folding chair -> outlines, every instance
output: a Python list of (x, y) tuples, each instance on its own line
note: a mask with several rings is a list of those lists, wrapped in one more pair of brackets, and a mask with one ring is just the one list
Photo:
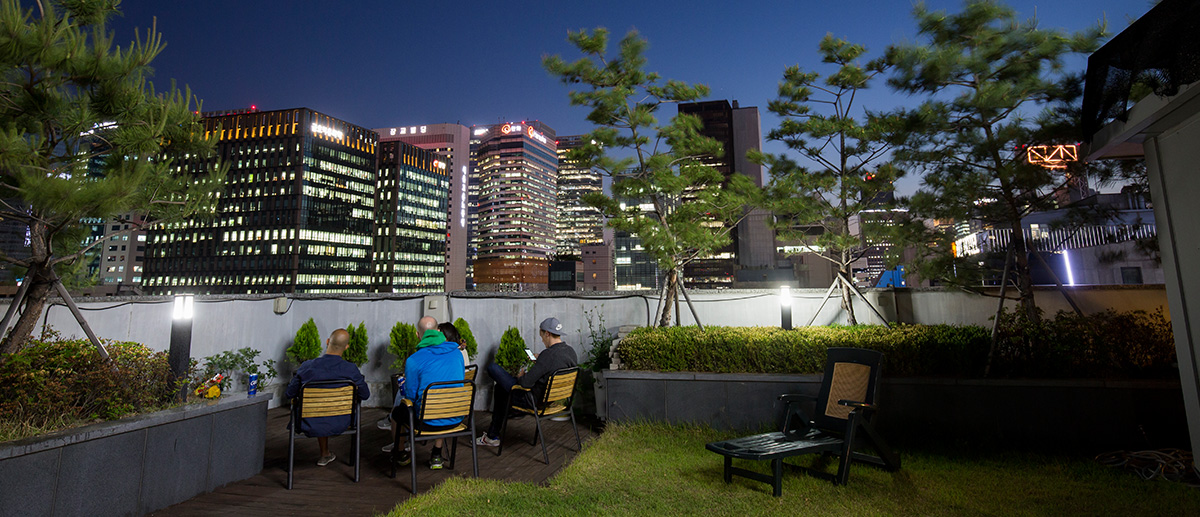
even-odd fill
[[(469, 438), (472, 450), (473, 472), (474, 477), (478, 477), (478, 463), (474, 439), (475, 431), (475, 423), (473, 408), (475, 384), (464, 380), (431, 383), (427, 386), (416, 411), (408, 411), (409, 416), (408, 429), (409, 443), (413, 452), (411, 460), (411, 492), (417, 494), (417, 475), (415, 455), (417, 441), (425, 441), (444, 438), (449, 439), (451, 449), (448, 468), (454, 470), (458, 437), (465, 436)], [(429, 426), (427, 420), (462, 418), (461, 423), (449, 429), (436, 429)], [(401, 433), (397, 432), (394, 439), (390, 477), (395, 478), (398, 456), (402, 450), (400, 442)], [(412, 408), (413, 401), (404, 398), (402, 402)]]
[[(513, 386), (509, 406), (506, 410), (501, 430), (501, 442), (496, 455), (501, 454), (505, 441), (503, 437), (507, 428), (508, 414), (509, 409), (535, 416), (536, 435), (530, 443), (534, 446), (540, 439), (545, 463), (549, 464), (548, 453), (540, 423), (541, 420), (553, 417), (564, 412), (568, 413), (577, 441), (577, 450), (581, 450), (581, 442), (571, 406), (573, 401), (579, 370), (578, 366), (558, 370), (550, 374), (541, 400), (536, 403), (532, 392), (518, 384)], [(523, 407), (515, 404), (516, 397), (523, 397), (529, 407)]]
[(360, 422), (359, 399), (355, 382), (349, 379), (334, 380), (310, 381), (302, 384), (299, 396), (292, 400), (289, 422), (289, 441), (287, 489), (292, 489), (293, 485), (295, 437), (301, 433), (300, 429), (303, 421), (309, 418), (344, 416), (350, 416), (350, 423), (347, 429), (335, 435), (354, 434), (351, 463), (354, 467), (354, 481), (358, 483), (360, 476), (360, 440), (358, 431)]
[[(889, 448), (875, 429), (873, 416), (878, 407), (875, 402), (882, 354), (878, 351), (850, 348), (830, 348), (818, 397), (801, 394), (786, 394), (779, 397), (785, 404), (785, 418), (781, 431), (710, 443), (705, 448), (724, 456), (724, 482), (731, 483), (733, 474), (771, 484), (774, 496), (781, 496), (782, 467), (786, 465), (838, 484), (847, 484), (851, 460), (879, 466), (891, 471), (900, 470), (900, 457)], [(803, 454), (831, 455), (841, 457), (836, 475), (805, 467), (784, 463), (782, 459)], [(769, 476), (732, 466), (733, 458), (771, 461), (773, 474)], [(815, 401), (815, 418), (809, 419), (797, 405), (802, 400)], [(878, 455), (869, 455), (855, 450), (861, 442), (870, 445)]]

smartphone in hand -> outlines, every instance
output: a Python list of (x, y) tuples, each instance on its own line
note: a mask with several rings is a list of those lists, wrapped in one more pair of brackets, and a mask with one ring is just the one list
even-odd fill
[(536, 361), (536, 357), (535, 355), (530, 349), (526, 348), (524, 350), (526, 354), (530, 361)]

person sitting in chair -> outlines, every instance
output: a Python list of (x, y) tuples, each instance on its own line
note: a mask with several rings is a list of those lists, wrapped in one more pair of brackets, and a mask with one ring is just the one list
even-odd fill
[[(331, 333), (328, 339), (325, 354), (320, 357), (306, 361), (299, 367), (288, 385), (285, 395), (289, 400), (299, 396), (303, 384), (310, 381), (345, 380), (353, 382), (358, 388), (358, 395), (361, 400), (368, 400), (370, 392), (363, 375), (355, 365), (342, 357), (349, 345), (350, 335), (345, 329), (339, 328)], [(333, 461), (336, 457), (330, 452), (328, 444), (329, 437), (339, 435), (351, 425), (351, 415), (317, 417), (302, 419), (301, 432), (308, 436), (317, 438), (321, 456), (317, 464), (322, 467)]]
[[(429, 385), (436, 382), (464, 380), (464, 365), (457, 341), (459, 337), (452, 324), (442, 332), (434, 318), (426, 316), (419, 320), (417, 328), (423, 334), (416, 351), (405, 361), (405, 382), (403, 391), (398, 393), (390, 416), (393, 430), (409, 425), (409, 411), (416, 411), (420, 406), (422, 396)], [(461, 418), (435, 419), (417, 422), (418, 429), (441, 430), (453, 428), (461, 423)], [(434, 470), (443, 468), (444, 461), (441, 455), (443, 440), (439, 439), (434, 443), (429, 466)], [(408, 465), (411, 460), (410, 450), (396, 452), (396, 458), (400, 465)], [(384, 452), (393, 452), (394, 443), (384, 447)], [(402, 402), (403, 398), (413, 402), (412, 408)], [(414, 419), (419, 415), (414, 413)]]
[(528, 402), (521, 396), (514, 401), (510, 396), (513, 385), (519, 384), (523, 387), (532, 390), (534, 400), (540, 400), (545, 390), (549, 376), (557, 370), (577, 366), (577, 355), (573, 348), (561, 340), (562, 324), (555, 318), (551, 317), (542, 321), (539, 327), (539, 336), (546, 349), (536, 356), (534, 364), (526, 372), (524, 368), (516, 378), (494, 362), (487, 365), (487, 372), (495, 382), (493, 391), (492, 419), (487, 431), (476, 440), (477, 445), (496, 447), (500, 445), (500, 432), (505, 414), (512, 403), (528, 408)]

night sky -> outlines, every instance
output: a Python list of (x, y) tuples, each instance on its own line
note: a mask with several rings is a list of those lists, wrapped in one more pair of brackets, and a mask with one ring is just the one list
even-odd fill
[[(760, 108), (764, 136), (778, 121), (765, 109), (787, 65), (828, 72), (819, 61), (816, 46), (826, 32), (866, 46), (873, 58), (890, 44), (915, 38), (910, 1), (896, 0), (687, 2), (617, 1), (593, 2), (455, 2), (367, 1), (363, 2), (207, 0), (196, 2), (124, 0), (123, 15), (109, 24), (121, 45), (133, 39), (135, 30), (148, 28), (154, 19), (168, 46), (154, 63), (154, 83), (165, 86), (173, 79), (189, 86), (202, 100), (205, 111), (257, 107), (263, 110), (307, 107), (368, 128), (451, 122), (467, 125), (538, 118), (563, 135), (590, 131), (585, 109), (568, 106), (567, 89), (541, 68), (540, 57), (554, 53), (572, 61), (580, 55), (566, 40), (567, 31), (604, 26), (614, 34), (613, 44), (633, 27), (649, 40), (648, 68), (668, 78), (710, 85), (713, 99), (728, 99)], [(1151, 8), (1151, 0), (1022, 0), (1010, 2), (1023, 18), (1037, 16), (1041, 26), (1079, 30), (1105, 18), (1113, 35)], [(861, 105), (878, 111), (916, 102), (889, 91), (881, 81)], [(962, 2), (939, 0), (928, 5), (957, 12)], [(1087, 64), (1082, 56), (1070, 64), (1081, 71)], [(902, 180), (901, 192), (915, 187), (914, 180)], [(782, 152), (781, 146), (767, 142), (769, 152)]]

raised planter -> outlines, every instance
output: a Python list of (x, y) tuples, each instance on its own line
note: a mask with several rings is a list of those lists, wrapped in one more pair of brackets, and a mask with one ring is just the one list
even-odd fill
[[(973, 445), (1010, 449), (1094, 451), (1117, 449), (1136, 450), (1167, 447), (1189, 448), (1182, 394), (1179, 381), (1029, 380), (994, 380), (883, 378), (879, 392), (879, 428), (889, 442), (899, 445)], [(822, 375), (732, 374), (606, 370), (608, 420), (613, 421), (649, 420), (676, 423), (704, 423), (715, 428), (751, 431), (776, 426), (782, 410), (776, 398), (783, 393), (817, 393)]]
[(216, 400), (77, 428), (0, 445), (0, 515), (73, 516), (140, 515), (181, 502), (224, 485), (257, 475), (263, 467), (267, 404), (273, 396), (264, 393), (254, 397), (231, 394)]

